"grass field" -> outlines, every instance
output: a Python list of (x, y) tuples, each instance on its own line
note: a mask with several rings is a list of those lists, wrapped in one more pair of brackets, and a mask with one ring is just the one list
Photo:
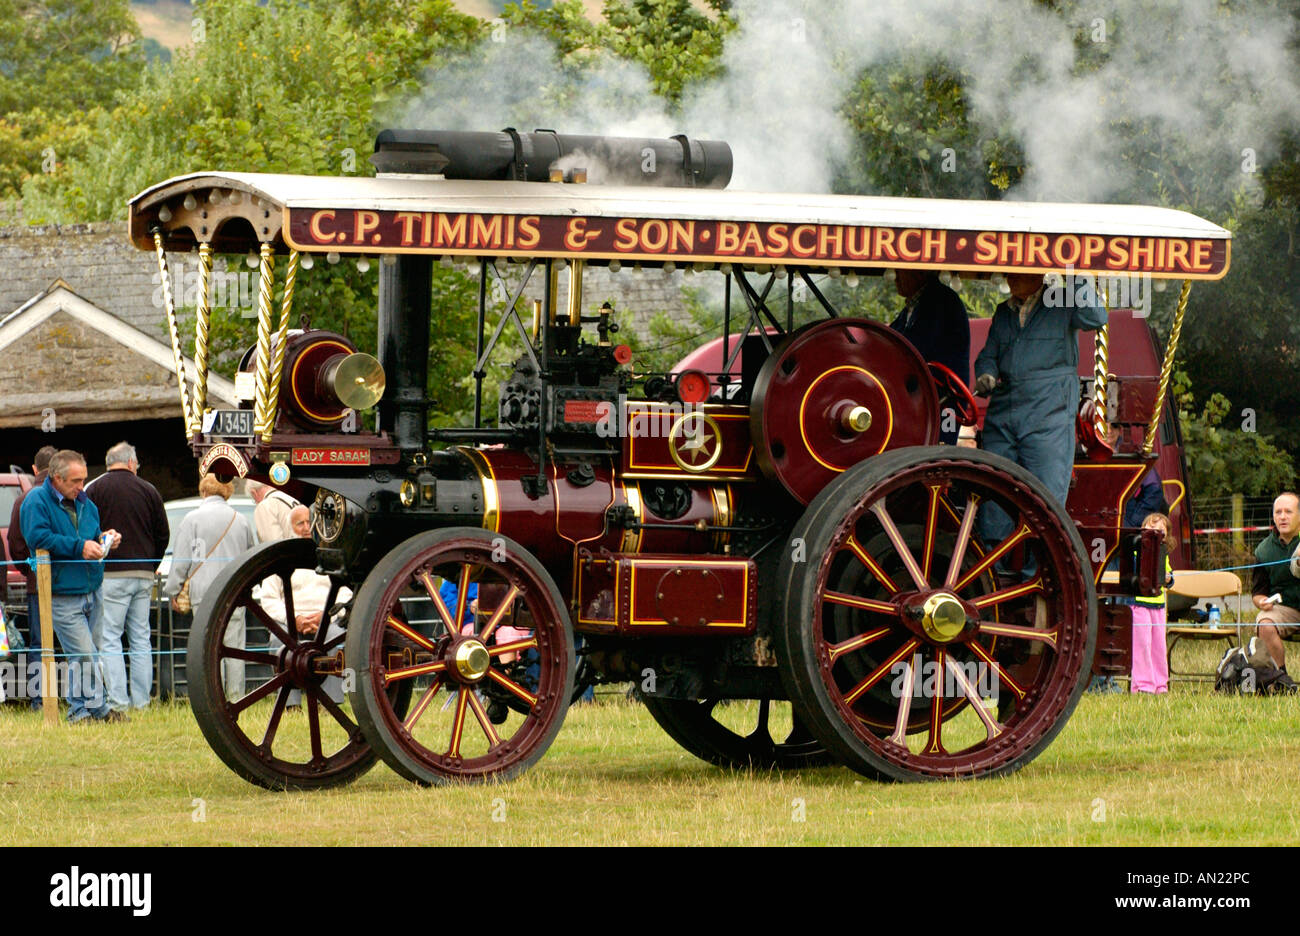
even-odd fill
[[(12, 705), (0, 707), (0, 845), (251, 844), (984, 844), (1286, 844), (1300, 841), (1300, 809), (1288, 803), (1300, 761), (1300, 699), (1216, 697), (1206, 684), (1178, 683), (1169, 696), (1085, 695), (1069, 725), (1046, 752), (1015, 776), (993, 780), (897, 785), (875, 783), (840, 767), (778, 773), (719, 770), (678, 749), (640, 706), (610, 692), (593, 705), (573, 707), (555, 744), (534, 769), (512, 784), (425, 790), (407, 783), (381, 763), (351, 787), (310, 794), (271, 793), (251, 786), (230, 772), (208, 748), (185, 704), (157, 705), (124, 724), (44, 728), (39, 717)], [(1211, 665), (1216, 649), (1194, 645), (1186, 658)]]

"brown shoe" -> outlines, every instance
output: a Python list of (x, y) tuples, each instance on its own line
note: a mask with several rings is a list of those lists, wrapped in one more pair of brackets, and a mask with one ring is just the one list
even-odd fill
[(102, 721), (106, 723), (123, 723), (131, 721), (124, 712), (117, 710), (110, 710), (104, 717)]

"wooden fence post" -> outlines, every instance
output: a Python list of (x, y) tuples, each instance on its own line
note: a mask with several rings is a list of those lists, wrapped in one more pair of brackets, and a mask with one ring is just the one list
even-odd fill
[(1234, 552), (1238, 555), (1245, 552), (1244, 521), (1244, 496), (1240, 493), (1233, 493), (1231, 497), (1231, 524), (1233, 528), (1232, 537), (1232, 547)]
[(37, 564), (36, 571), (41, 632), (42, 710), (45, 725), (55, 725), (58, 721), (58, 683), (53, 651), (54, 637), (52, 622), (52, 583), (49, 551), (41, 549), (36, 551)]

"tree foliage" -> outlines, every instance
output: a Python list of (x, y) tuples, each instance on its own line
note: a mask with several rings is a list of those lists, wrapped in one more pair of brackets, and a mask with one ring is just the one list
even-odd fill
[(1212, 393), (1200, 410), (1196, 411), (1191, 379), (1183, 372), (1176, 372), (1173, 388), (1187, 454), (1189, 488), (1197, 498), (1217, 498), (1239, 493), (1248, 496), (1270, 496), (1294, 486), (1295, 468), (1292, 457), (1274, 445), (1270, 437), (1255, 430), (1249, 420), (1244, 420), (1241, 426), (1233, 426), (1236, 419), (1231, 402), (1220, 393)]
[(85, 152), (90, 142), (91, 118), (112, 103), (116, 94), (138, 83), (148, 58), (144, 47), (133, 42), (139, 30), (126, 0), (0, 0), (0, 197), (13, 197), (28, 176), (56, 171), (59, 166)]

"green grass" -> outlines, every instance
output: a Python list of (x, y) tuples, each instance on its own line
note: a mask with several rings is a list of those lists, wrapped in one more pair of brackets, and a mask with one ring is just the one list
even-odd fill
[[(1284, 844), (1300, 840), (1300, 810), (1288, 804), (1300, 757), (1300, 699), (1215, 697), (1206, 683), (1178, 683), (1169, 697), (1085, 696), (1070, 723), (1044, 754), (1011, 778), (907, 785), (876, 783), (839, 767), (778, 774), (718, 770), (677, 748), (640, 706), (609, 693), (597, 705), (572, 708), (557, 741), (538, 765), (512, 784), (427, 789), (408, 784), (381, 763), (353, 786), (311, 794), (272, 793), (249, 785), (230, 772), (208, 748), (185, 704), (157, 705), (124, 724), (44, 728), (40, 717), (13, 706), (0, 707), (0, 845), (239, 844), (948, 844)], [(1209, 668), (1217, 658), (1217, 647), (1198, 643), (1178, 656)]]

